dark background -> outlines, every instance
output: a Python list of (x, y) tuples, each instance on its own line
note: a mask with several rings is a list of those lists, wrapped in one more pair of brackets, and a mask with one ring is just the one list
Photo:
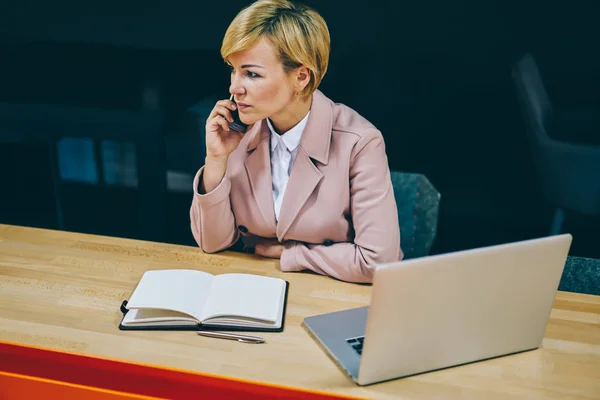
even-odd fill
[[(473, 0), (469, 1), (426, 0), (417, 2), (372, 2), (304, 1), (325, 16), (333, 39), (330, 68), (320, 88), (332, 100), (349, 105), (374, 123), (384, 133), (391, 170), (424, 173), (442, 194), (438, 235), (433, 252), (442, 252), (547, 235), (554, 211), (539, 190), (510, 72), (514, 61), (525, 52), (535, 55), (550, 97), (556, 106), (583, 107), (600, 103), (600, 23), (600, 2), (575, 0), (570, 2)], [(164, 134), (168, 169), (184, 183), (171, 185), (167, 201), (167, 242), (194, 244), (188, 225), (192, 186), (185, 183), (203, 161), (200, 133), (181, 128), (186, 112), (200, 101), (227, 97), (229, 75), (218, 53), (223, 33), (239, 9), (250, 1), (188, 1), (104, 2), (97, 6), (73, 1), (7, 1), (0, 6), (0, 103), (45, 104), (113, 110), (140, 110), (143, 86), (152, 85), (160, 94), (159, 110), (165, 118)], [(135, 150), (118, 142), (104, 142), (104, 180), (116, 175), (112, 184), (99, 183), (93, 167), (93, 153), (83, 152), (85, 143), (59, 145), (65, 229), (127, 237), (143, 237), (136, 212), (140, 199), (128, 160)], [(56, 228), (54, 200), (48, 163), (51, 157), (46, 144), (0, 141), (0, 176), (2, 187), (0, 223)], [(600, 257), (597, 235), (599, 220), (570, 213), (563, 229), (575, 235), (571, 254)]]

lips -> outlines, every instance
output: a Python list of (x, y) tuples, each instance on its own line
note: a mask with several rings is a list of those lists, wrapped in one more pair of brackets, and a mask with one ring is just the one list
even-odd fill
[(237, 103), (238, 110), (241, 111), (242, 111), (250, 107), (250, 105), (243, 103)]

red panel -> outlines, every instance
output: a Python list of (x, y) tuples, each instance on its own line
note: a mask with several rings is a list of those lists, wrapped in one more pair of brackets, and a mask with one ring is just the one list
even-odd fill
[(135, 395), (76, 385), (19, 375), (0, 372), (0, 397), (2, 400), (41, 399), (74, 399), (97, 400), (160, 400), (159, 398)]
[(264, 384), (212, 375), (189, 372), (74, 354), (8, 343), (0, 343), (0, 371), (2, 371), (120, 392), (163, 398), (179, 399), (200, 396), (204, 399), (296, 399), (310, 400), (351, 398), (322, 393)]

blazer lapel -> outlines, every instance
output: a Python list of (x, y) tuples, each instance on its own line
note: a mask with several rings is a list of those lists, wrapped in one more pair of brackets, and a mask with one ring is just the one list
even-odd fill
[(283, 200), (276, 232), (277, 238), (281, 241), (298, 215), (301, 209), (323, 177), (322, 173), (318, 169), (303, 149), (299, 148), (286, 189)]
[(270, 162), (269, 135), (268, 125), (263, 121), (253, 133), (254, 135), (249, 142), (248, 147), (248, 155), (244, 163), (246, 172), (251, 186), (254, 197), (260, 211), (268, 225), (274, 233), (276, 230), (276, 224), (274, 212), (274, 208)]
[[(311, 112), (301, 139), (296, 157), (286, 189), (283, 200), (279, 218), (276, 228), (277, 240), (282, 240), (299, 214), (302, 208), (324, 176), (315, 164), (317, 162), (327, 165), (332, 134), (333, 114), (333, 103), (318, 90), (313, 95), (313, 100), (311, 108)], [(272, 200), (272, 187), (270, 192)]]

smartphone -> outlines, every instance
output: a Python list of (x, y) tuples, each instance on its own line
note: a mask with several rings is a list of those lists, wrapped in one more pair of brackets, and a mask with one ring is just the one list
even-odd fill
[[(228, 123), (230, 129), (231, 129), (240, 133), (246, 133), (247, 128), (248, 126), (242, 122), (239, 118), (239, 114), (237, 108), (234, 110), (230, 110), (230, 112), (234, 121)], [(230, 100), (233, 101), (235, 95), (231, 95)]]

